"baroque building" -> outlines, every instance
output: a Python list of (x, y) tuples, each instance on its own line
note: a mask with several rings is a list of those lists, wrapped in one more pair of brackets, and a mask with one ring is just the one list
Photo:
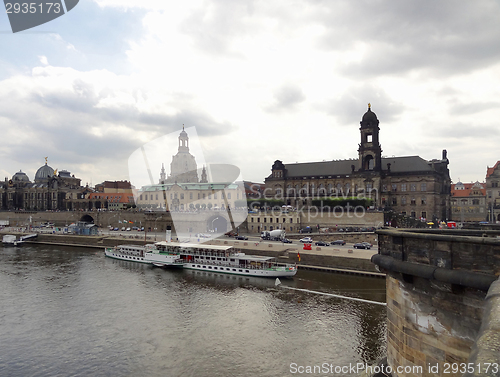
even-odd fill
[(170, 174), (167, 178), (163, 163), (160, 172), (159, 184), (144, 186), (135, 192), (135, 202), (138, 208), (152, 210), (177, 211), (217, 210), (233, 209), (237, 207), (246, 207), (244, 190), (237, 183), (223, 182), (208, 182), (207, 167), (202, 167), (199, 178), (196, 159), (189, 151), (189, 137), (183, 126), (183, 129), (179, 136), (178, 153), (172, 157)]
[(373, 199), (373, 208), (387, 211), (391, 210), (411, 217), (432, 220), (450, 220), (450, 192), (451, 182), (448, 167), (447, 151), (443, 150), (441, 158), (428, 161), (418, 156), (383, 157), (379, 136), (379, 121), (370, 104), (360, 123), (360, 142), (358, 146), (358, 157), (353, 159), (305, 163), (284, 164), (281, 160), (276, 160), (271, 169), (271, 175), (265, 179), (267, 196), (283, 200), (284, 204), (296, 207), (311, 206), (314, 199), (333, 197), (361, 197)]
[(5, 181), (0, 183), (0, 198), (1, 208), (5, 210), (22, 210), (33, 211), (56, 210), (73, 210), (73, 199), (81, 198), (87, 188), (81, 187), (81, 180), (65, 170), (58, 172), (48, 165), (47, 158), (45, 164), (38, 169), (33, 182), (29, 178), (24, 172), (20, 171), (14, 174), (11, 179), (5, 178)]

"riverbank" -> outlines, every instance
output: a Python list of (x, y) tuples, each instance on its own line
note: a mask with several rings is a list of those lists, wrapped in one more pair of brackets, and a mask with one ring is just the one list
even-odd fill
[[(247, 254), (259, 255), (276, 257), (279, 262), (288, 263), (295, 263), (302, 269), (308, 269), (329, 272), (360, 275), (384, 278), (385, 274), (379, 272), (370, 260), (372, 255), (377, 252), (372, 250), (354, 249), (344, 246), (312, 247), (312, 250), (304, 250), (302, 244), (283, 244), (272, 242), (261, 242), (239, 241), (231, 239), (222, 238), (206, 242), (207, 244), (232, 245)], [(144, 238), (107, 236), (87, 236), (63, 234), (39, 234), (37, 238), (26, 242), (28, 243), (91, 248), (99, 248), (112, 247), (123, 244), (132, 244), (141, 245), (146, 242)], [(11, 231), (7, 233), (19, 236), (24, 234)], [(146, 239), (148, 243), (156, 242), (153, 239)]]

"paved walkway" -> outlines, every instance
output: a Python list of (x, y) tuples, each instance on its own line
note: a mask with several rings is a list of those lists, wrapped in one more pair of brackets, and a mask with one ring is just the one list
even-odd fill
[(225, 244), (241, 248), (241, 249), (265, 251), (265, 250), (274, 251), (282, 251), (297, 252), (301, 254), (327, 255), (343, 257), (365, 259), (370, 260), (373, 255), (378, 253), (378, 250), (376, 246), (371, 249), (354, 249), (351, 243), (341, 246), (326, 246), (322, 247), (312, 245), (312, 250), (303, 250), (304, 245), (297, 242), (290, 244), (284, 244), (276, 242), (263, 241), (259, 242), (251, 241), (238, 241), (231, 239), (218, 239), (207, 243), (218, 245)]

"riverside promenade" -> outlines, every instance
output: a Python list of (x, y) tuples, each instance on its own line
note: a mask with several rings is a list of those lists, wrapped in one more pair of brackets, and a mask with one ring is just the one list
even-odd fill
[[(293, 244), (284, 244), (279, 242), (251, 240), (241, 241), (226, 237), (222, 237), (217, 239), (206, 241), (207, 244), (233, 246), (242, 252), (249, 254), (275, 257), (281, 263), (296, 263), (300, 269), (306, 269), (339, 273), (369, 276), (382, 278), (386, 275), (378, 271), (375, 265), (371, 261), (371, 257), (379, 251), (376, 246), (370, 250), (360, 249), (354, 249), (351, 244), (332, 246), (311, 246), (311, 250), (305, 250), (304, 245), (297, 240), (293, 240)], [(108, 233), (92, 236), (77, 235), (54, 233), (39, 233), (38, 238), (27, 241), (27, 243), (92, 248), (100, 248), (111, 247), (124, 244), (138, 244), (153, 243), (162, 239), (153, 235), (135, 234), (122, 234)], [(0, 231), (1, 235), (12, 234), (18, 237), (27, 233), (20, 232), (7, 228)], [(182, 242), (190, 242), (194, 243), (203, 242), (204, 239), (193, 238), (181, 239)], [(173, 240), (177, 242), (177, 237), (173, 235)]]

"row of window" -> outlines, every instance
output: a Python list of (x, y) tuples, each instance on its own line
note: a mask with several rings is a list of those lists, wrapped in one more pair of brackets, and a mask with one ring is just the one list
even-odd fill
[[(410, 183), (409, 187), (407, 183), (401, 183), (400, 186), (400, 191), (405, 192), (409, 189), (409, 191), (417, 191), (418, 184), (414, 183)], [(420, 191), (424, 192), (427, 191), (427, 183), (421, 183), (420, 186)], [(391, 191), (393, 192), (397, 192), (398, 190), (398, 184), (392, 184), (391, 187)], [(385, 192), (388, 191), (388, 185), (383, 185), (381, 190)]]
[(469, 205), (472, 201), (472, 205), (479, 205), (481, 204), (480, 199), (472, 199), (470, 203), (469, 199), (462, 199), (458, 201), (457, 200), (453, 200), (451, 201), (452, 205), (458, 205), (456, 204), (465, 205)]
[[(421, 218), (422, 218), (426, 219), (427, 217), (426, 211), (422, 211), (424, 212), (421, 212)], [(410, 216), (416, 218), (416, 212), (414, 211), (413, 210), (410, 214)], [(407, 212), (406, 211), (402, 211), (401, 214), (405, 216), (407, 215)]]
[[(294, 188), (292, 185), (287, 185), (286, 192), (287, 196), (294, 196), (298, 193), (300, 195), (316, 194), (317, 195), (329, 195), (337, 193), (347, 193), (351, 192), (351, 186), (348, 182), (344, 185), (338, 183), (335, 187), (333, 184), (329, 184), (325, 187), (322, 183), (316, 188), (315, 184), (306, 183), (302, 185), (297, 184)], [(417, 191), (418, 186), (420, 191), (425, 192), (427, 191), (427, 183), (420, 183), (420, 188), (417, 183), (401, 183), (399, 186), (400, 191), (406, 192), (407, 191)], [(374, 189), (372, 183), (366, 183), (365, 189), (368, 193)], [(391, 191), (396, 192), (398, 191), (398, 184), (391, 184)], [(283, 189), (279, 186), (275, 186), (275, 190), (276, 194), (281, 194)], [(363, 189), (356, 184), (354, 187), (354, 193), (356, 193)], [(388, 185), (382, 185), (382, 192), (388, 192)]]
[[(400, 199), (400, 205), (404, 205), (408, 204), (408, 198), (405, 196), (401, 196)], [(392, 197), (391, 200), (391, 205), (395, 206), (398, 205), (398, 198), (396, 197)], [(426, 205), (427, 203), (426, 197), (421, 197), (420, 200), (420, 204), (422, 205)], [(410, 200), (409, 204), (412, 205), (416, 205), (417, 203), (417, 199), (413, 197)], [(386, 199), (382, 197), (382, 205), (386, 205), (387, 203)]]
[[(139, 200), (159, 200), (159, 194), (142, 194), (139, 196)], [(179, 195), (181, 200), (185, 199), (185, 194), (183, 193), (177, 194), (179, 193), (170, 193), (170, 199), (179, 199)], [(197, 193), (197, 199), (206, 199), (207, 195), (204, 193)], [(217, 192), (212, 194), (208, 194), (208, 200), (217, 199)], [(195, 198), (192, 192), (189, 195), (189, 199), (192, 200)], [(225, 193), (221, 191), (221, 199), (225, 199)], [(227, 193), (227, 199), (231, 199), (231, 193)], [(166, 200), (166, 194), (167, 193), (163, 192), (163, 199)], [(237, 199), (239, 199), (239, 193), (237, 193)]]
[[(256, 222), (261, 222), (261, 221), (260, 217), (256, 217)], [(280, 222), (280, 218), (276, 218), (274, 222), (278, 223)], [(267, 222), (267, 218), (265, 216), (263, 219), (263, 223), (265, 223)], [(285, 223), (287, 218), (283, 217), (282, 220), (283, 223)], [(269, 218), (269, 223), (273, 223), (273, 218)], [(254, 222), (254, 217), (251, 217), (251, 218), (250, 222)], [(288, 219), (290, 220), (289, 223), (293, 223), (293, 218)], [(299, 219), (297, 217), (296, 222), (299, 223)]]
[[(24, 193), (24, 196), (25, 200), (32, 199), (47, 199), (48, 197), (48, 193), (46, 192), (44, 193)], [(54, 191), (52, 194), (52, 199), (56, 200), (56, 194)], [(9, 194), (10, 198), (12, 196), (10, 192)]]

